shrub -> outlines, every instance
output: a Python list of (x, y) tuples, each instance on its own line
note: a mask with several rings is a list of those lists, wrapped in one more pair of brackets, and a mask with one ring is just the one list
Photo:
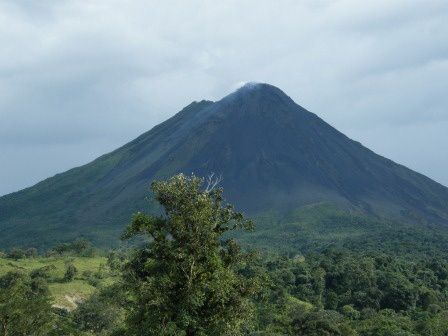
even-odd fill
[(69, 282), (73, 280), (78, 272), (77, 268), (72, 263), (68, 263), (70, 264), (67, 264), (66, 269), (63, 280), (66, 282)]

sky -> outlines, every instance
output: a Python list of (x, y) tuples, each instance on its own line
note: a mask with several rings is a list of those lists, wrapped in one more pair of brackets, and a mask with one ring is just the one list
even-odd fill
[(448, 185), (448, 1), (444, 0), (332, 0), (243, 0), (209, 1), (189, 0), (144, 1), (92, 0), (87, 1), (51, 0), (0, 0), (0, 195), (19, 190), (55, 174), (85, 163), (124, 144), (177, 112), (192, 101), (206, 99), (217, 100), (249, 81), (267, 82), (279, 87), (298, 103), (349, 136), (378, 153)]

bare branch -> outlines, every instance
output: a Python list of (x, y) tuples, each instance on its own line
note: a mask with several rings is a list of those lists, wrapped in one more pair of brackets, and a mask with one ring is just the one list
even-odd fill
[(215, 173), (212, 173), (207, 176), (206, 181), (207, 184), (205, 190), (206, 193), (210, 193), (212, 190), (216, 188), (218, 184), (222, 182), (223, 178), (222, 175), (216, 176), (215, 177)]

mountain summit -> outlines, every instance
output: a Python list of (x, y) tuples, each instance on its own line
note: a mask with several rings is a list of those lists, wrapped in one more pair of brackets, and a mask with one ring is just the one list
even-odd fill
[(120, 148), (84, 166), (73, 169), (43, 181), (32, 187), (0, 198), (0, 242), (1, 246), (18, 245), (42, 245), (83, 235), (102, 243), (116, 240), (133, 212), (149, 210), (146, 198), (151, 180), (166, 178), (179, 172), (204, 176), (213, 172), (223, 178), (222, 183), (227, 199), (240, 209), (251, 215), (272, 211), (283, 213), (311, 204), (326, 202), (345, 209), (353, 209), (374, 215), (418, 222), (448, 224), (448, 189), (424, 176), (380, 156), (347, 137), (310, 112), (298, 105), (281, 90), (269, 84), (249, 83), (217, 102), (205, 101), (193, 102), (171, 118)]

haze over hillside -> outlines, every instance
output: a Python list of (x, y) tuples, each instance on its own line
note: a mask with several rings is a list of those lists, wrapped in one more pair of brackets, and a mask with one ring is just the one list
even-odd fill
[(63, 240), (68, 240), (83, 235), (104, 245), (116, 241), (134, 211), (150, 211), (152, 206), (145, 198), (149, 191), (149, 184), (152, 180), (165, 178), (180, 172), (205, 176), (212, 172), (223, 177), (222, 185), (228, 200), (247, 213), (254, 216), (268, 212), (284, 214), (310, 204), (330, 203), (341, 209), (354, 210), (372, 216), (393, 218), (404, 221), (447, 225), (448, 221), (448, 189), (426, 177), (378, 155), (342, 134), (315, 115), (298, 105), (279, 89), (268, 84), (250, 83), (216, 102), (207, 101), (193, 102), (173, 117), (120, 148), (86, 165), (52, 177), (32, 187), (0, 198), (0, 243), (4, 246), (31, 245), (40, 246)]

